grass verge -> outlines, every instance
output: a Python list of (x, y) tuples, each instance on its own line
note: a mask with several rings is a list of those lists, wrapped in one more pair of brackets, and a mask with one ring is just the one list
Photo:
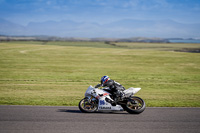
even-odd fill
[(200, 48), (200, 44), (167, 44), (135, 43), (116, 43), (116, 45), (111, 45), (100, 42), (16, 42), (11, 42), (7, 43), (3, 42), (0, 45), (0, 105), (57, 105), (76, 106), (78, 103), (84, 96), (85, 91), (89, 85), (97, 85), (102, 75), (108, 75), (113, 79), (119, 82), (127, 88), (132, 87), (140, 87), (143, 89), (136, 94), (145, 100), (147, 106), (186, 107), (200, 107), (200, 58), (199, 53), (173, 52), (175, 50), (185, 48)]

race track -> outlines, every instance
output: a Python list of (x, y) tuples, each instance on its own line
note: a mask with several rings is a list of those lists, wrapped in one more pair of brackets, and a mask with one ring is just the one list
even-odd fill
[(200, 108), (147, 108), (142, 114), (136, 115), (132, 115), (125, 112), (111, 113), (93, 113), (89, 114), (81, 113), (77, 107), (70, 107), (60, 106), (56, 107), (46, 106), (0, 106), (0, 133), (200, 133)]

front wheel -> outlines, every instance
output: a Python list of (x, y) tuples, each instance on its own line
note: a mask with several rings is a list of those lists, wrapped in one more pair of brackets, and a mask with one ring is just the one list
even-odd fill
[(82, 99), (79, 103), (79, 108), (81, 112), (86, 113), (91, 113), (96, 111), (97, 109), (97, 105), (95, 101), (89, 101), (89, 99), (86, 98)]
[(126, 105), (122, 105), (123, 109), (127, 111), (128, 113), (133, 114), (138, 114), (142, 113), (145, 109), (146, 106), (144, 100), (139, 97), (134, 96), (132, 97), (127, 101)]

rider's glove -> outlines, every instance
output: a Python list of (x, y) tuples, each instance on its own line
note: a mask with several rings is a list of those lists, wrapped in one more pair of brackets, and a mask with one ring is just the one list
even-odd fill
[(94, 87), (96, 88), (101, 87), (101, 84), (98, 84)]

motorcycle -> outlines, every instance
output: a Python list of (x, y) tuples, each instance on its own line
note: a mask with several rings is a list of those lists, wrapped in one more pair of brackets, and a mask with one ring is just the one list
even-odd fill
[(80, 111), (84, 113), (101, 112), (105, 112), (122, 111), (126, 111), (131, 114), (138, 114), (142, 113), (145, 109), (145, 104), (144, 100), (139, 97), (133, 95), (138, 92), (141, 88), (134, 88), (132, 87), (123, 91), (124, 92), (124, 96), (123, 99), (119, 98), (116, 101), (116, 105), (112, 105), (109, 101), (108, 99), (112, 99), (113, 97), (111, 93), (109, 92), (109, 88), (107, 87), (101, 89), (93, 87), (94, 86), (89, 86), (85, 93), (85, 98), (80, 101), (79, 103), (79, 107)]

